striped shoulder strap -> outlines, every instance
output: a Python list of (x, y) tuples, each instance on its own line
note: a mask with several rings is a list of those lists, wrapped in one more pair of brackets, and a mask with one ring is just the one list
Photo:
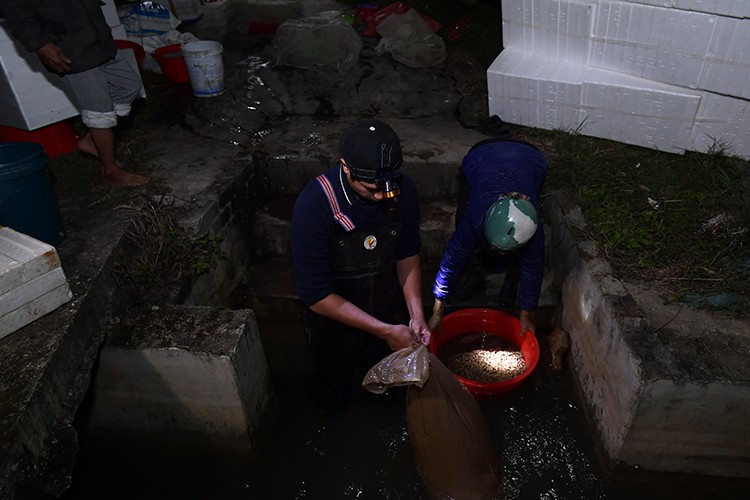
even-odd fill
[(330, 207), (333, 214), (334, 220), (340, 224), (347, 233), (355, 229), (355, 225), (351, 219), (341, 211), (332, 186), (329, 180), (325, 175), (321, 174), (316, 179), (327, 198)]

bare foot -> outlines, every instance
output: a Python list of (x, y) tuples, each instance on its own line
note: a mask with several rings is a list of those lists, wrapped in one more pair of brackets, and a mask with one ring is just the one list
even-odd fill
[(120, 170), (112, 173), (102, 175), (103, 182), (118, 187), (141, 186), (148, 184), (151, 180), (147, 177)]
[[(87, 132), (84, 136), (77, 141), (77, 146), (78, 150), (87, 154), (94, 156), (95, 158), (99, 158), (99, 155), (90, 133), (91, 132)], [(117, 159), (116, 162), (118, 168), (123, 168), (123, 166)]]

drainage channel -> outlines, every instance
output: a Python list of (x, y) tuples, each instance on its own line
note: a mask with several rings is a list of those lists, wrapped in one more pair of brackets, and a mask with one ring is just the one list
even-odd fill
[[(290, 299), (257, 300), (239, 290), (234, 295), (234, 308), (254, 308), (269, 367), (278, 410), (254, 454), (209, 444), (197, 436), (174, 441), (163, 435), (95, 434), (86, 431), (84, 420), (80, 421), (81, 447), (76, 464), (72, 487), (62, 498), (77, 499), (264, 498), (293, 499), (427, 499), (426, 494), (415, 467), (405, 420), (405, 390), (395, 389), (384, 395), (375, 395), (358, 388), (347, 407), (332, 415), (320, 415), (310, 404), (305, 390), (310, 368), (306, 350), (299, 303)], [(504, 468), (504, 486), (507, 499), (687, 498), (744, 498), (741, 485), (717, 479), (641, 473), (637, 471), (607, 473), (598, 460), (595, 443), (570, 371), (551, 372), (546, 339), (549, 331), (538, 332), (543, 355), (536, 373), (513, 393), (480, 403)]]
[[(255, 308), (278, 408), (275, 419), (258, 444), (257, 454), (213, 446), (197, 437), (176, 442), (151, 435), (90, 434), (81, 421), (81, 448), (76, 464), (72, 487), (62, 498), (75, 499), (268, 498), (291, 499), (329, 499), (336, 498), (420, 500), (427, 497), (414, 464), (405, 418), (405, 390), (392, 390), (386, 395), (373, 395), (358, 387), (351, 402), (337, 414), (322, 416), (309, 403), (305, 387), (310, 373), (299, 303), (290, 299), (257, 300), (239, 290), (234, 296), (234, 308)], [(536, 373), (513, 393), (480, 403), (504, 468), (504, 484), (506, 499), (523, 499), (744, 498), (742, 485), (716, 479), (630, 472), (607, 473), (597, 458), (596, 447), (570, 372), (552, 373), (546, 341), (549, 331), (538, 332), (543, 355)]]

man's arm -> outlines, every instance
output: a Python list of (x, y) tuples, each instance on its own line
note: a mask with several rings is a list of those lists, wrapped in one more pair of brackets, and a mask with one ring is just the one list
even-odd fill
[(424, 317), (424, 312), (421, 291), (421, 257), (417, 254), (397, 261), (397, 274), (406, 302), (410, 317), (410, 328), (419, 342), (428, 345), (430, 338), (430, 331)]
[(404, 325), (394, 325), (383, 322), (372, 316), (337, 294), (331, 293), (310, 307), (315, 313), (352, 327), (372, 334), (386, 341), (391, 349), (396, 350), (414, 345), (414, 338), (410, 328)]

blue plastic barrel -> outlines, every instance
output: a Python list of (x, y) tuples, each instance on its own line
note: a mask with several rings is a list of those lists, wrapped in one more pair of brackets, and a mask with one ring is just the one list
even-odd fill
[(48, 171), (48, 156), (40, 144), (28, 142), (12, 142), (8, 143), (0, 143), (0, 225), (8, 227), (54, 246), (63, 240), (64, 234), (59, 209)]

